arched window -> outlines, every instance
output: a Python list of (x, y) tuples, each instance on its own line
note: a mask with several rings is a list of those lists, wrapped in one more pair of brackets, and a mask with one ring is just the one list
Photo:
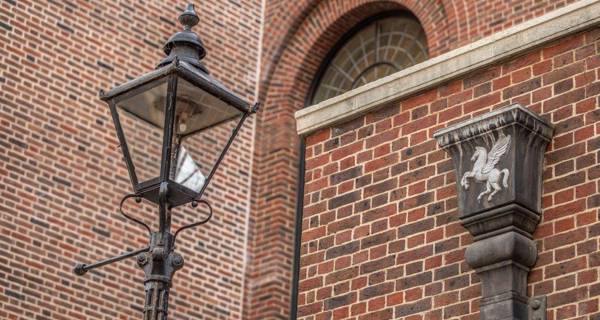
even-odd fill
[(386, 76), (428, 59), (427, 43), (425, 33), (418, 20), (409, 13), (395, 13), (369, 19), (358, 26), (347, 34), (336, 46), (323, 66), (317, 79), (310, 104), (314, 104), (323, 101), (370, 82)]

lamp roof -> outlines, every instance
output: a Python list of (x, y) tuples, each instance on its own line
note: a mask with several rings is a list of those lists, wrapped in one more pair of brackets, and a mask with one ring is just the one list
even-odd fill
[(177, 18), (185, 30), (176, 33), (168, 39), (163, 48), (164, 51), (167, 56), (157, 65), (157, 68), (167, 65), (177, 59), (188, 63), (198, 68), (203, 72), (208, 74), (209, 73), (207, 69), (200, 61), (205, 57), (206, 53), (203, 43), (198, 35), (190, 29), (198, 24), (200, 20), (196, 12), (193, 4), (188, 4), (184, 12)]
[(238, 109), (243, 112), (255, 112), (248, 102), (231, 91), (210, 75), (205, 73), (184, 61), (177, 60), (172, 63), (148, 73), (142, 76), (115, 87), (108, 92), (100, 91), (100, 98), (105, 101), (113, 99), (120, 100), (124, 99), (143, 90), (148, 85), (154, 82), (159, 81), (170, 74), (175, 73), (190, 82)]

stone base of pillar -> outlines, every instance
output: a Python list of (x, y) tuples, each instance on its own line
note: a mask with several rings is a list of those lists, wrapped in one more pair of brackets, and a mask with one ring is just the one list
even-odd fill
[(482, 280), (483, 288), (483, 296), (480, 307), (481, 319), (486, 320), (498, 320), (513, 319), (528, 320), (529, 299), (526, 295), (526, 280), (529, 269), (515, 263), (510, 262), (506, 263), (502, 262), (490, 267), (483, 268), (476, 270)]
[(534, 242), (520, 232), (511, 231), (477, 241), (467, 248), (465, 255), (468, 263), (475, 269), (481, 280), (482, 288), (481, 319), (488, 320), (521, 319), (526, 320), (528, 315), (527, 280), (527, 275), (537, 259), (537, 250)]

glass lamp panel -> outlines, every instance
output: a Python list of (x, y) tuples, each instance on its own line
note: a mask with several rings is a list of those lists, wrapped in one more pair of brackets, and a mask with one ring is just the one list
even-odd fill
[(167, 82), (164, 80), (152, 85), (144, 91), (134, 95), (117, 103), (117, 111), (119, 115), (120, 123), (124, 134), (131, 159), (137, 177), (138, 183), (142, 183), (160, 177), (161, 160), (163, 137), (163, 131), (165, 115), (164, 111), (167, 91)]
[(240, 116), (218, 124), (206, 129), (184, 137), (175, 138), (172, 159), (170, 179), (180, 184), (197, 193), (201, 191), (216, 163), (230, 138), (235, 127), (239, 122)]
[(179, 78), (177, 88), (177, 98), (175, 116), (175, 131), (176, 135), (184, 136), (195, 133), (220, 123), (242, 115), (241, 111), (202, 89), (192, 84), (183, 78)]

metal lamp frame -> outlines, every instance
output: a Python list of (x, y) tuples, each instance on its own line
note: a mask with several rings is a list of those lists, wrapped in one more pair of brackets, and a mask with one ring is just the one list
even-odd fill
[[(143, 316), (143, 320), (166, 320), (168, 315), (168, 300), (173, 274), (184, 266), (183, 256), (175, 252), (175, 241), (178, 234), (183, 231), (207, 223), (214, 214), (209, 202), (201, 198), (247, 118), (259, 109), (259, 103), (251, 105), (230, 91), (209, 75), (207, 70), (199, 60), (206, 54), (199, 37), (189, 30), (199, 21), (192, 4), (188, 6), (179, 19), (186, 29), (171, 37), (165, 46), (165, 53), (169, 56), (160, 63), (157, 69), (106, 92), (101, 91), (100, 96), (109, 106), (134, 193), (123, 196), (119, 206), (119, 212), (127, 219), (145, 228), (149, 237), (149, 246), (90, 264), (77, 263), (73, 272), (80, 276), (93, 269), (131, 257), (136, 256), (138, 266), (144, 270), (145, 301)], [(238, 110), (235, 115), (179, 137), (182, 139), (236, 118), (240, 118), (231, 135), (210, 171), (200, 191), (196, 192), (170, 179), (178, 83), (179, 79), (183, 79)], [(165, 101), (165, 116), (163, 129), (160, 176), (143, 182), (139, 181), (117, 109), (120, 102), (167, 82), (167, 93)], [(158, 205), (158, 230), (154, 231), (147, 224), (123, 211), (123, 205), (129, 199), (135, 199), (138, 203), (145, 199)], [(202, 204), (208, 208), (209, 214), (196, 222), (181, 227), (172, 234), (171, 229), (171, 209), (191, 202), (192, 207)]]

